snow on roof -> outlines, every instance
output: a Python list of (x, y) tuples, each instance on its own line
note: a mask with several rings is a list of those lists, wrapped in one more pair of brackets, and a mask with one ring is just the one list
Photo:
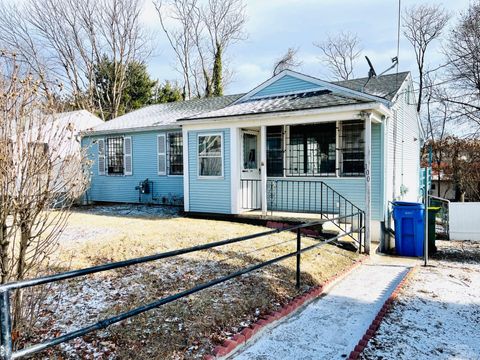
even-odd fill
[(227, 96), (199, 99), (195, 99), (184, 101), (159, 104), (147, 106), (138, 110), (133, 111), (97, 126), (93, 129), (93, 133), (102, 132), (106, 132), (124, 130), (131, 130), (150, 127), (180, 127), (176, 124), (176, 120), (201, 113), (223, 108), (231, 103), (242, 95), (229, 95)]
[(86, 110), (78, 110), (74, 111), (59, 113), (53, 115), (53, 121), (57, 123), (62, 126), (65, 126), (69, 124), (72, 124), (75, 130), (79, 132), (87, 131), (95, 127), (104, 123), (105, 122), (98, 117)]
[(326, 90), (319, 90), (281, 96), (272, 96), (267, 98), (255, 99), (249, 99), (245, 101), (231, 105), (221, 109), (193, 116), (183, 120), (190, 120), (212, 118), (245, 115), (262, 114), (275, 112), (301, 110), (314, 109), (344, 105), (349, 105), (372, 102), (372, 100), (358, 97), (348, 96), (338, 94), (334, 94), (330, 91)]

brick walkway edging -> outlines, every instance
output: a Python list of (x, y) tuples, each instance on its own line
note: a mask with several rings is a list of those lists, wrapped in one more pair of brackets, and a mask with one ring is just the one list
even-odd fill
[(410, 268), (410, 269), (391, 294), (385, 302), (373, 321), (362, 338), (355, 347), (353, 351), (349, 354), (348, 360), (355, 360), (359, 359), (360, 355), (364, 350), (367, 346), (370, 339), (374, 337), (374, 336), (385, 316), (392, 307), (393, 303), (397, 299), (398, 295), (401, 290), (411, 278), (417, 269), (416, 265), (415, 267)]
[(220, 345), (214, 348), (213, 353), (204, 356), (203, 360), (216, 360), (225, 359), (235, 353), (249, 341), (259, 336), (265, 330), (277, 324), (279, 320), (283, 320), (297, 310), (321, 295), (335, 282), (346, 276), (356, 268), (365, 262), (369, 257), (367, 256), (356, 262), (351, 266), (343, 271), (333, 276), (321, 285), (313, 287), (303, 294), (296, 297), (280, 309), (269, 314), (263, 316), (257, 321), (225, 341)]

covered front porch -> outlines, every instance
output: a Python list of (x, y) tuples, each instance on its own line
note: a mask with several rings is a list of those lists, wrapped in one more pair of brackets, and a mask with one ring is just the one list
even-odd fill
[(330, 220), (343, 231), (369, 223), (371, 216), (371, 184), (371, 151), (372, 117), (366, 114), (362, 119), (276, 125), (264, 125), (239, 128), (237, 134), (237, 153), (241, 155), (238, 160), (237, 181), (232, 175), (232, 180), (239, 185), (236, 196), (238, 213), (245, 217), (261, 217), (273, 219), (290, 217), (305, 220)]

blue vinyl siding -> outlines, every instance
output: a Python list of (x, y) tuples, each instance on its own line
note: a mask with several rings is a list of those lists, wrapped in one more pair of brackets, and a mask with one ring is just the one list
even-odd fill
[[(188, 131), (188, 144), (189, 150), (188, 154), (189, 168), (189, 211), (194, 212), (217, 213), (223, 213), (227, 214), (231, 213), (231, 165), (230, 160), (231, 156), (230, 151), (230, 129), (223, 129), (203, 131)], [(224, 167), (223, 170), (224, 174), (223, 178), (212, 179), (198, 178), (198, 135), (203, 133), (222, 133), (223, 137), (222, 147), (223, 146)]]
[(123, 135), (132, 137), (132, 164), (133, 174), (130, 176), (118, 176), (98, 175), (98, 151), (97, 144), (95, 140), (108, 137), (108, 135), (101, 136), (85, 137), (82, 141), (83, 146), (88, 147), (88, 152), (90, 160), (92, 160), (91, 175), (91, 184), (87, 194), (90, 200), (96, 201), (134, 203), (139, 203), (138, 190), (134, 190), (139, 183), (147, 178), (153, 182), (153, 193), (150, 195), (142, 195), (142, 202), (149, 203), (170, 203), (174, 198), (178, 202), (179, 200), (183, 202), (183, 176), (162, 176), (158, 175), (157, 162), (157, 135), (161, 133), (160, 131), (150, 131), (152, 132), (126, 133)]
[(320, 86), (316, 84), (303, 80), (294, 77), (289, 75), (286, 75), (261, 90), (253, 95), (253, 97), (267, 96), (272, 95), (291, 92), (306, 90), (310, 89), (319, 88)]

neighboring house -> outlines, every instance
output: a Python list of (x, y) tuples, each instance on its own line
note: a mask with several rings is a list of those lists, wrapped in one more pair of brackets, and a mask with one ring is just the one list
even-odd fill
[[(95, 201), (133, 202), (144, 201), (163, 203), (183, 197), (186, 212), (236, 214), (259, 209), (264, 214), (270, 211), (349, 213), (350, 202), (365, 210), (372, 238), (380, 239), (381, 222), (387, 218), (389, 201), (399, 199), (414, 201), (419, 199), (420, 148), (423, 136), (416, 110), (411, 75), (407, 72), (370, 79), (366, 78), (330, 83), (286, 69), (246, 94), (150, 106), (115, 119), (97, 127), (84, 138), (84, 145), (89, 146), (94, 165), (90, 198)], [(148, 178), (149, 194), (141, 194), (139, 183)]]

